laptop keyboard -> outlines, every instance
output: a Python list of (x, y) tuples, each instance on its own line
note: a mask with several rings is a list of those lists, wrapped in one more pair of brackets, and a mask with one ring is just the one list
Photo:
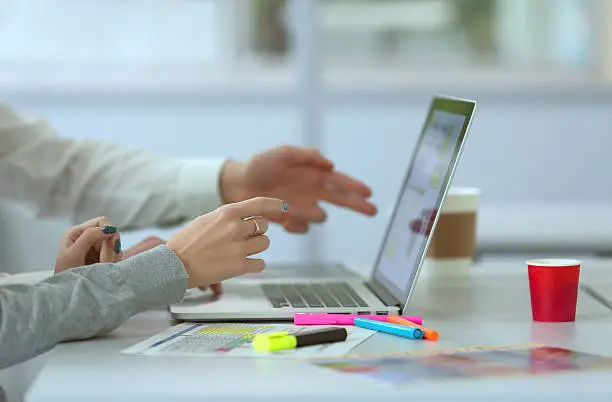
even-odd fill
[(352, 287), (345, 283), (331, 283), (327, 284), (262, 284), (262, 290), (274, 308), (292, 307), (297, 308), (351, 307), (368, 307), (368, 305), (355, 291)]

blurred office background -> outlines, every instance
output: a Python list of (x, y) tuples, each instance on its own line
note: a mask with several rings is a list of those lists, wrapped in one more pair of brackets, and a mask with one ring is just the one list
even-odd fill
[[(480, 187), (483, 193), (479, 224), (480, 250), (511, 252), (529, 247), (549, 254), (567, 252), (583, 253), (612, 251), (612, 171), (609, 153), (612, 148), (612, 30), (612, 0), (78, 0), (3, 0), (0, 4), (0, 100), (49, 120), (62, 136), (99, 139), (175, 157), (226, 156), (240, 158), (281, 143), (316, 146), (335, 161), (338, 167), (370, 183), (381, 212), (374, 220), (329, 207), (330, 221), (306, 236), (291, 236), (273, 228), (273, 247), (266, 253), (269, 261), (293, 261), (298, 259), (341, 260), (365, 270), (373, 260), (432, 94), (441, 93), (476, 99), (480, 104), (454, 184)], [(27, 209), (5, 204), (0, 210), (0, 266), (13, 272), (52, 268), (57, 244), (67, 222), (35, 220)], [(140, 231), (124, 235), (126, 245), (151, 232), (166, 236), (175, 229)]]

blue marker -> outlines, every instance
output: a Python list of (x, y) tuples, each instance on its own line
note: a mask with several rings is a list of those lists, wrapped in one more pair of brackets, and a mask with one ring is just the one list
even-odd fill
[(417, 328), (396, 324), (361, 318), (354, 318), (354, 325), (360, 327), (373, 330), (398, 336), (417, 340), (422, 339), (424, 334), (422, 330)]

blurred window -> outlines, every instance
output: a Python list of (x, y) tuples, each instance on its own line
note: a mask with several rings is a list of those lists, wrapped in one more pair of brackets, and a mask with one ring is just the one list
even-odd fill
[(217, 60), (218, 37), (215, 22), (215, 0), (1, 0), (0, 5), (0, 73), (42, 71), (49, 76), (79, 73), (86, 74), (89, 70), (101, 75), (121, 74), (127, 71), (147, 71), (179, 66), (200, 68), (214, 66)]
[[(265, 72), (277, 78), (290, 71), (293, 49), (292, 32), (294, 25), (288, 17), (287, 0), (0, 0), (0, 78), (17, 77), (25, 82), (23, 74), (50, 79), (57, 77), (128, 77), (143, 74), (163, 76), (212, 78), (215, 74), (226, 75), (233, 79), (246, 75), (231, 73), (229, 67)], [(600, 55), (593, 51), (598, 40), (596, 32), (604, 23), (595, 19), (598, 0), (320, 0), (319, 23), (325, 66), (341, 71), (374, 70), (378, 68), (395, 68), (400, 71), (488, 68), (513, 71), (591, 71)], [(193, 74), (176, 74), (186, 70)]]
[[(581, 70), (590, 68), (594, 61), (591, 53), (593, 41), (592, 24), (594, 5), (593, 0), (321, 0), (319, 20), (326, 64), (333, 67), (379, 67), (450, 68), (479, 66), (516, 69), (534, 69)], [(286, 0), (253, 0), (250, 6), (251, 24), (250, 48), (255, 56), (279, 59), (291, 53), (291, 24), (286, 23)]]

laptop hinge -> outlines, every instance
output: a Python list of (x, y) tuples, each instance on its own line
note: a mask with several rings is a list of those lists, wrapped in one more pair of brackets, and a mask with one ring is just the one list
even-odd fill
[(396, 299), (390, 292), (381, 285), (374, 281), (375, 280), (371, 280), (365, 283), (365, 284), (368, 289), (385, 305), (399, 308), (401, 311), (402, 307), (402, 303)]

